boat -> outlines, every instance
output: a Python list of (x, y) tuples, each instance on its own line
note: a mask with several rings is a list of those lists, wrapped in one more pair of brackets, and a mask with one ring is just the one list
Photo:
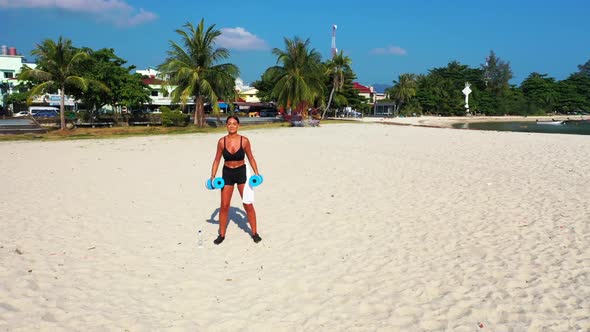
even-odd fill
[(553, 119), (549, 120), (538, 120), (537, 118), (536, 122), (537, 124), (542, 125), (559, 125), (564, 124), (564, 121), (562, 120), (557, 120)]

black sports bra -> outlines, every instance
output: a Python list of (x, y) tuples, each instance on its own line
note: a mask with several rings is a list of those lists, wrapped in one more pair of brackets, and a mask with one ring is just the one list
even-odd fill
[(244, 150), (242, 146), (242, 137), (240, 137), (240, 147), (235, 153), (231, 153), (227, 150), (226, 145), (226, 139), (224, 136), (224, 146), (222, 154), (225, 161), (243, 161), (245, 158), (245, 154)]

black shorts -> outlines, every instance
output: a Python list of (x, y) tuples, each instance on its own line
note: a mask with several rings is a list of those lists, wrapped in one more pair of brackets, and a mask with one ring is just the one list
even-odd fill
[(239, 184), (243, 184), (247, 181), (246, 170), (246, 164), (235, 168), (231, 168), (224, 166), (222, 172), (222, 176), (224, 180), (226, 186), (229, 185)]

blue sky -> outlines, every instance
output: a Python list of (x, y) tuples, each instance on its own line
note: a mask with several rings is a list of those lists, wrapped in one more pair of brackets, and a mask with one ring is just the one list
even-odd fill
[(332, 25), (337, 24), (337, 47), (352, 59), (352, 66), (361, 84), (389, 84), (403, 73), (426, 73), (429, 69), (446, 66), (452, 60), (478, 68), (492, 49), (502, 60), (509, 61), (514, 74), (513, 84), (518, 84), (532, 72), (544, 73), (559, 80), (576, 71), (578, 66), (590, 60), (590, 20), (586, 17), (590, 11), (590, 0), (500, 0), (492, 1), (470, 0), (418, 0), (408, 1), (386, 0), (364, 1), (299, 0), (295, 1), (223, 1), (86, 0), (0, 0), (0, 44), (14, 47), (31, 61), (30, 51), (45, 38), (57, 39), (61, 35), (72, 40), (76, 47), (114, 48), (117, 55), (141, 69), (158, 66), (165, 57), (170, 40), (179, 40), (175, 31), (188, 21), (196, 24), (204, 17), (206, 25), (215, 24), (223, 33), (219, 44), (230, 49), (231, 58), (227, 60), (239, 66), (242, 78), (247, 84), (259, 79), (265, 69), (275, 64), (276, 59), (271, 52), (271, 48), (284, 48), (283, 37), (309, 38), (312, 45), (326, 60), (330, 55)]

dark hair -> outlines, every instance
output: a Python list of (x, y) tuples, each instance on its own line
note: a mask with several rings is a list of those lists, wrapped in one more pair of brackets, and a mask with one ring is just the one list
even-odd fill
[(227, 117), (226, 122), (226, 123), (231, 119), (232, 119), (236, 120), (239, 125), (240, 121), (238, 117), (234, 115), (231, 115)]

